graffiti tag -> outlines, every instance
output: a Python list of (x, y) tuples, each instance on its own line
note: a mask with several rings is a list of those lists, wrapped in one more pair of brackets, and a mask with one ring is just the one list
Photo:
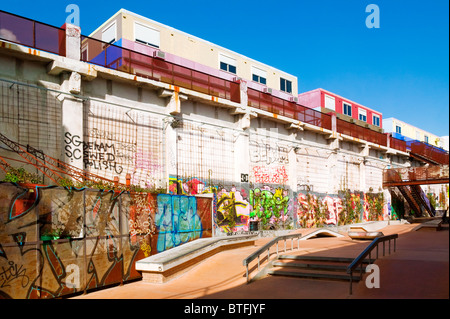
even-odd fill
[(18, 266), (18, 265), (13, 262), (15, 261), (9, 261), (8, 263), (9, 267), (5, 268), (6, 267), (2, 266), (2, 270), (0, 273), (0, 288), (9, 287), (11, 282), (16, 279), (21, 278), (22, 278), (22, 287), (26, 287), (27, 286), (29, 282), (29, 278), (26, 274), (26, 269), (23, 268), (23, 265)]

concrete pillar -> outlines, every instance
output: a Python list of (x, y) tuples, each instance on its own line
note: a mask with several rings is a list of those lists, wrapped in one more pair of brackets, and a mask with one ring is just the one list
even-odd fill
[[(84, 170), (83, 159), (83, 137), (84, 133), (83, 124), (83, 100), (73, 96), (81, 93), (81, 77), (79, 73), (75, 72), (63, 72), (61, 75), (61, 90), (69, 94), (62, 94), (58, 97), (62, 103), (62, 118), (63, 136), (62, 145), (63, 153), (61, 159), (65, 162)], [(65, 54), (68, 59), (80, 60), (81, 36), (81, 29), (77, 26), (65, 23), (62, 28), (66, 30), (65, 49)]]
[(68, 58), (76, 60), (80, 60), (81, 54), (81, 31), (80, 27), (70, 24), (67, 23), (62, 26), (62, 29), (65, 29), (65, 37), (66, 35), (65, 42), (65, 56)]
[[(62, 149), (63, 149), (62, 159), (63, 161), (80, 169), (84, 169), (83, 160), (83, 137), (84, 133), (83, 122), (83, 100), (75, 97), (69, 94), (61, 94), (59, 97), (62, 103), (62, 109), (63, 145)], [(81, 81), (81, 76), (75, 72), (70, 73), (64, 73), (61, 75), (62, 79), (61, 90), (68, 93), (75, 94), (80, 93)]]
[(360, 154), (363, 158), (363, 159), (359, 166), (359, 175), (360, 179), (359, 184), (359, 189), (362, 191), (366, 192), (369, 190), (367, 189), (366, 188), (366, 164), (365, 166), (366, 159), (369, 155), (369, 150), (370, 148), (368, 144), (364, 144)]
[(247, 131), (243, 130), (242, 132), (236, 132), (233, 136), (235, 141), (234, 146), (234, 157), (235, 177), (235, 181), (240, 181), (241, 188), (249, 189), (248, 188), (250, 172), (250, 151), (249, 147), (250, 143), (250, 139), (249, 135)]
[(177, 155), (178, 147), (178, 140), (177, 127), (179, 123), (176, 119), (172, 118), (166, 118), (164, 121), (165, 155), (165, 168), (166, 166), (165, 175), (166, 186), (169, 190), (169, 185), (170, 177), (173, 176), (178, 177), (178, 153)]
[(363, 160), (359, 165), (359, 175), (360, 179), (359, 184), (360, 187), (358, 188), (362, 191), (367, 193), (368, 189), (366, 189), (366, 169), (365, 160)]
[(337, 132), (337, 117), (335, 113), (329, 113), (331, 116), (331, 120), (332, 126), (331, 124), (332, 128), (333, 134)]
[[(296, 192), (297, 190), (297, 161), (296, 148), (298, 147), (290, 147), (288, 154), (288, 159), (289, 163), (288, 170), (288, 178), (289, 176), (288, 185), (289, 187), (292, 192)], [(294, 144), (296, 140), (297, 132), (293, 130), (290, 133), (290, 138), (291, 138), (293, 142), (292, 144)]]
[(241, 106), (246, 107), (248, 106), (248, 99), (247, 86), (247, 82), (241, 79), (238, 82), (240, 86), (240, 102)]
[(337, 169), (338, 161), (337, 163), (338, 155), (338, 150), (336, 149), (337, 150), (332, 150), (332, 152), (329, 156), (327, 161), (328, 171), (328, 177), (329, 175), (327, 188), (329, 194), (336, 194), (339, 189), (338, 172), (338, 167)]

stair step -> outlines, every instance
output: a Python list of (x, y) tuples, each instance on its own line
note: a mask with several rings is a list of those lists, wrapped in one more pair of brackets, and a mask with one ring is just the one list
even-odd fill
[[(317, 256), (297, 255), (280, 255), (278, 259), (298, 260), (309, 261), (313, 261), (332, 262), (345, 263), (349, 263), (353, 262), (354, 258), (340, 257), (335, 257)], [(369, 259), (365, 259), (364, 258), (363, 263), (370, 263)]]
[(342, 265), (320, 264), (303, 263), (283, 262), (277, 261), (273, 263), (274, 268), (275, 267), (284, 267), (299, 268), (304, 269), (302, 268), (318, 270), (337, 271), (345, 271), (347, 270), (347, 266)]
[[(287, 276), (292, 277), (307, 278), (316, 279), (335, 280), (350, 281), (350, 275), (329, 274), (321, 273), (309, 273), (292, 271), (276, 270), (270, 270), (269, 269), (268, 274), (278, 276)], [(360, 276), (352, 276), (352, 281), (357, 282), (360, 280)]]

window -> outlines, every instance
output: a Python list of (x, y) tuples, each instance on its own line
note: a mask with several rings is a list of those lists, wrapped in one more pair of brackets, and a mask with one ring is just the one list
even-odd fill
[(220, 65), (220, 69), (231, 73), (236, 74), (237, 70), (236, 65), (236, 60), (230, 57), (220, 54), (219, 57)]
[(110, 44), (115, 42), (116, 40), (116, 23), (114, 23), (112, 24), (103, 30), (102, 35), (102, 41), (105, 42), (110, 43)]
[(258, 68), (254, 67), (252, 67), (252, 80), (254, 81), (262, 84), (266, 84), (267, 72)]
[(135, 41), (141, 43), (152, 46), (158, 48), (160, 47), (160, 32), (157, 30), (146, 26), (139, 23), (135, 23), (134, 26), (135, 37)]
[(335, 111), (335, 98), (331, 96), (327, 95), (325, 95), (325, 108)]
[(424, 139), (425, 143), (429, 143), (429, 138), (426, 134), (424, 137)]
[(401, 127), (397, 125), (396, 128), (396, 133), (401, 134)]
[(280, 78), (280, 90), (288, 93), (292, 93), (292, 82), (283, 78)]
[(372, 124), (379, 127), (380, 125), (380, 116), (376, 115), (373, 115), (373, 122)]
[(362, 109), (359, 109), (359, 120), (366, 122), (367, 122), (367, 114), (366, 110)]
[(343, 114), (346, 115), (350, 116), (351, 118), (352, 114), (352, 105), (345, 102), (343, 102)]

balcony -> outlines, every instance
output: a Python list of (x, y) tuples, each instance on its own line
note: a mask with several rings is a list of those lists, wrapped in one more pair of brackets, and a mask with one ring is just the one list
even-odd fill
[(238, 103), (240, 102), (240, 89), (238, 83), (217, 77), (166, 61), (162, 59), (113, 44), (108, 43), (95, 39), (84, 36), (82, 36), (81, 43), (81, 61), (98, 65), (107, 68), (116, 70), (185, 88)]
[(250, 88), (247, 90), (248, 100), (248, 106), (269, 112), (274, 114), (283, 116), (326, 129), (330, 130), (332, 129), (331, 116), (327, 114), (305, 107), (296, 103), (285, 100), (267, 93), (261, 92)]
[(60, 55), (65, 56), (65, 41), (66, 37), (65, 30), (63, 29), (12, 14), (0, 10), (0, 39), (32, 48)]

